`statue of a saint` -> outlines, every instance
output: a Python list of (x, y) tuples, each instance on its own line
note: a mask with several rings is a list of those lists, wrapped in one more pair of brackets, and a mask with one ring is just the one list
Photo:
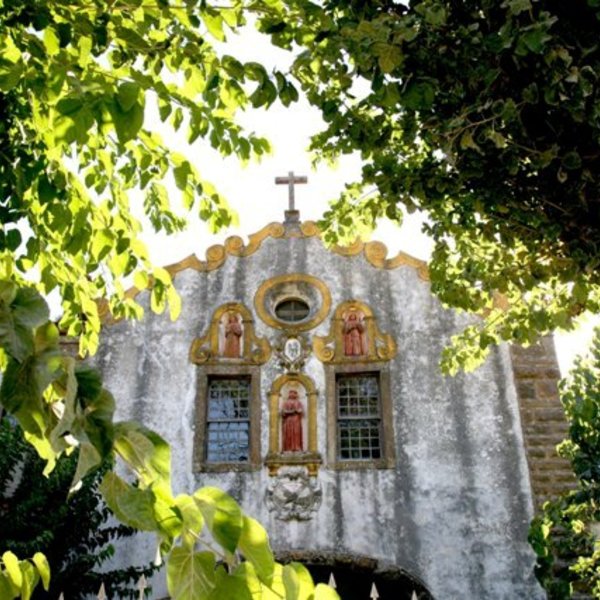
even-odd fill
[(361, 312), (351, 311), (344, 320), (343, 328), (344, 340), (344, 354), (347, 356), (359, 356), (367, 354), (366, 331)]
[(241, 352), (241, 340), (243, 329), (239, 321), (238, 315), (233, 312), (228, 313), (227, 322), (225, 323), (224, 332), (225, 341), (223, 349), (223, 356), (227, 358), (240, 358)]
[(283, 403), (281, 411), (282, 423), (282, 452), (303, 452), (303, 437), (302, 422), (304, 411), (303, 406), (296, 390), (293, 389), (288, 392), (288, 397)]

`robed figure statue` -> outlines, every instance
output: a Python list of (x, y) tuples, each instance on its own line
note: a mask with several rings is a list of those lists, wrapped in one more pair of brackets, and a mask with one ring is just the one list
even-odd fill
[(366, 332), (362, 313), (352, 311), (344, 320), (343, 326), (344, 342), (344, 354), (347, 356), (359, 356), (367, 354)]
[(238, 315), (232, 312), (228, 314), (228, 315), (224, 330), (225, 344), (224, 342), (223, 356), (227, 358), (240, 358), (241, 354), (241, 337), (243, 333), (243, 328), (239, 321)]
[(302, 423), (304, 411), (303, 405), (299, 399), (298, 392), (292, 389), (288, 392), (288, 397), (283, 403), (281, 411), (282, 423), (282, 452), (303, 452), (303, 436)]

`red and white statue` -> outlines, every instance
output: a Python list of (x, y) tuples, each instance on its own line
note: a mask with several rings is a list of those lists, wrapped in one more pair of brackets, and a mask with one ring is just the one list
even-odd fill
[(243, 328), (238, 315), (232, 311), (227, 314), (227, 319), (224, 325), (224, 335), (223, 356), (227, 358), (241, 358), (241, 340), (243, 332)]
[(345, 356), (359, 356), (366, 355), (368, 351), (367, 343), (366, 328), (364, 322), (364, 316), (362, 312), (353, 310), (344, 315), (343, 330), (344, 339), (343, 337), (344, 352)]
[(282, 452), (303, 452), (303, 425), (302, 425), (304, 410), (302, 403), (299, 398), (298, 391), (292, 388), (288, 393), (288, 397), (283, 403), (281, 410), (282, 434)]

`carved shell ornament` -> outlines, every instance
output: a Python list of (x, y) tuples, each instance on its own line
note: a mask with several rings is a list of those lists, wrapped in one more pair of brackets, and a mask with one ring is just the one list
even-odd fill
[(366, 304), (355, 300), (351, 300), (342, 303), (336, 308), (331, 324), (331, 328), (328, 336), (315, 336), (313, 340), (313, 349), (316, 356), (324, 363), (363, 362), (386, 361), (393, 359), (397, 351), (397, 346), (391, 335), (381, 332), (373, 312)]

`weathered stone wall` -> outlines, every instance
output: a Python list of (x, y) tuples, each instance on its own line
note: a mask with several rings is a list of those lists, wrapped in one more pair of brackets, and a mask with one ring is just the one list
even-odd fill
[[(106, 329), (97, 361), (118, 401), (119, 418), (136, 418), (159, 431), (172, 445), (174, 492), (189, 491), (203, 485), (216, 485), (228, 491), (268, 528), (274, 548), (280, 552), (324, 552), (366, 556), (403, 568), (424, 582), (435, 598), (504, 599), (544, 597), (533, 576), (533, 556), (526, 538), (532, 507), (529, 476), (509, 351), (504, 347), (494, 350), (485, 365), (473, 374), (442, 378), (438, 368), (439, 354), (451, 335), (468, 323), (468, 319), (441, 307), (415, 269), (405, 266), (390, 270), (374, 268), (363, 255), (343, 256), (326, 250), (317, 238), (266, 239), (259, 251), (245, 258), (229, 257), (219, 269), (206, 273), (187, 270), (178, 275), (175, 282), (183, 300), (183, 311), (177, 322), (150, 313), (138, 324), (119, 323)], [(335, 471), (327, 462), (326, 402), (324, 366), (313, 354), (304, 369), (318, 389), (317, 426), (318, 448), (325, 461), (316, 479), (323, 492), (321, 506), (309, 521), (280, 521), (268, 508), (264, 498), (271, 479), (265, 466), (252, 472), (193, 473), (197, 367), (188, 357), (191, 341), (207, 331), (214, 308), (226, 302), (241, 302), (254, 312), (256, 334), (274, 341), (278, 333), (257, 318), (253, 298), (259, 285), (268, 278), (287, 273), (306, 273), (322, 279), (331, 291), (333, 308), (344, 300), (357, 299), (372, 307), (381, 330), (394, 336), (399, 349), (390, 366), (394, 432), (395, 468)], [(273, 358), (261, 368), (261, 457), (266, 457), (269, 439), (267, 393), (273, 381), (281, 372)], [(330, 328), (329, 316), (309, 334), (325, 336)], [(129, 555), (142, 554), (142, 546), (126, 549)], [(149, 545), (145, 559), (154, 556)]]
[(511, 357), (520, 409), (525, 445), (529, 467), (531, 484), (536, 508), (540, 508), (545, 501), (562, 493), (573, 487), (575, 482), (573, 473), (568, 461), (558, 456), (556, 446), (566, 438), (568, 428), (563, 409), (559, 399), (557, 385), (560, 375), (552, 337), (545, 337), (537, 343), (526, 348), (515, 346), (511, 347)]

